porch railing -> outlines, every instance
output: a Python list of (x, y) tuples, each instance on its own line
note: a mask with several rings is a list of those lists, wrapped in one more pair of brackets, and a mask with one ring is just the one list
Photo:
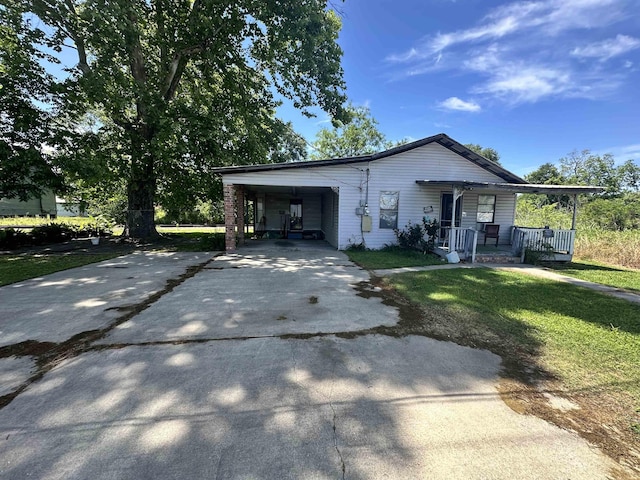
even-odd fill
[(541, 228), (519, 227), (514, 225), (512, 235), (512, 246), (515, 253), (523, 256), (527, 249), (535, 251), (573, 255), (575, 239), (575, 230), (561, 230), (555, 229), (551, 230), (552, 236), (545, 235), (545, 229)]
[(449, 249), (449, 251), (456, 251), (461, 254), (461, 257), (466, 259), (471, 258), (471, 262), (475, 262), (478, 233), (475, 229), (471, 228), (452, 227), (448, 227), (446, 235), (445, 244)]

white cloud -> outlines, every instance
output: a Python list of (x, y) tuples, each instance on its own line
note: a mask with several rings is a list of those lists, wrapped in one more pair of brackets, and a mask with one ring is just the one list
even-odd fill
[(386, 61), (397, 70), (390, 75), (392, 79), (450, 71), (471, 75), (472, 85), (468, 88), (471, 94), (484, 96), (486, 100), (497, 99), (512, 105), (525, 102), (535, 102), (549, 98), (596, 98), (609, 94), (619, 88), (630, 70), (630, 64), (621, 64), (604, 71), (601, 62), (584, 62), (583, 58), (607, 59), (639, 47), (640, 40), (620, 34), (608, 41), (587, 43), (572, 50), (559, 48), (559, 44), (576, 45), (576, 38), (589, 40), (589, 36), (629, 16), (627, 0), (535, 0), (511, 2), (490, 10), (476, 25), (466, 29), (439, 33), (425, 37), (406, 52), (389, 56)]
[(589, 44), (582, 47), (576, 47), (571, 51), (571, 55), (579, 57), (586, 57), (597, 58), (601, 61), (605, 61), (611, 58), (628, 52), (635, 49), (640, 48), (640, 39), (624, 35), (617, 35), (615, 38)]
[(630, 145), (616, 146), (592, 152), (598, 155), (610, 154), (614, 156), (616, 164), (621, 164), (629, 160), (633, 160), (640, 165), (640, 144), (632, 144)]
[(446, 110), (461, 111), (474, 112), (478, 112), (481, 110), (481, 106), (475, 102), (471, 101), (465, 101), (457, 97), (451, 97), (443, 101), (438, 104), (439, 107)]

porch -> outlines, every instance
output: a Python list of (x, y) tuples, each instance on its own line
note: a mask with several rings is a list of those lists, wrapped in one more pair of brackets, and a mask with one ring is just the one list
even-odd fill
[(568, 230), (531, 227), (512, 226), (508, 234), (509, 242), (495, 245), (478, 244), (479, 231), (473, 228), (447, 227), (445, 237), (435, 249), (434, 252), (444, 258), (450, 253), (455, 251), (461, 260), (472, 263), (523, 263), (528, 253), (546, 261), (560, 261), (567, 262), (572, 260), (576, 232), (574, 228)]
[[(603, 192), (603, 187), (567, 185), (545, 185), (524, 183), (520, 184), (508, 183), (436, 180), (417, 180), (416, 183), (424, 187), (435, 187), (449, 186), (452, 190), (452, 207), (449, 212), (451, 219), (441, 235), (442, 243), (434, 251), (444, 257), (455, 251), (461, 259), (469, 262), (506, 263), (523, 263), (527, 253), (547, 261), (572, 261), (576, 230), (578, 194)], [(567, 230), (510, 225), (508, 232), (498, 232), (500, 225), (496, 225), (491, 221), (496, 209), (489, 204), (487, 220), (479, 218), (485, 214), (478, 209), (478, 222), (485, 229), (494, 226), (492, 238), (496, 238), (495, 250), (487, 250), (485, 246), (488, 235), (486, 230), (482, 232), (483, 246), (479, 249), (478, 240), (480, 231), (474, 228), (460, 226), (456, 210), (457, 203), (462, 200), (464, 193), (473, 191), (480, 192), (508, 192), (514, 194), (524, 193), (545, 194), (567, 194), (573, 196), (573, 212), (571, 229)], [(512, 219), (515, 222), (515, 204)]]

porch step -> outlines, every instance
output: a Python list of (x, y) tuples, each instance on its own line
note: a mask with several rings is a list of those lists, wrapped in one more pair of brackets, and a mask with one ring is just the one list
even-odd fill
[(495, 254), (476, 254), (475, 261), (477, 263), (487, 263), (510, 264), (520, 264), (521, 262), (520, 256), (516, 256)]

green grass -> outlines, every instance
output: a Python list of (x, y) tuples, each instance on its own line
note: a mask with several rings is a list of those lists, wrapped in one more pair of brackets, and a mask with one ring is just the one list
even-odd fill
[(524, 356), (535, 359), (538, 366), (563, 382), (564, 386), (571, 391), (594, 390), (624, 391), (640, 399), (640, 306), (572, 285), (515, 273), (484, 269), (444, 270), (402, 274), (391, 277), (390, 282), (396, 289), (420, 304), (443, 308), (447, 313), (444, 327), (453, 341), (473, 337), (473, 344), (491, 349), (502, 355)]
[(640, 292), (640, 270), (617, 267), (596, 262), (580, 260), (566, 264), (551, 263), (544, 265), (561, 274), (578, 278), (584, 280), (623, 289)]
[(0, 256), (0, 286), (35, 278), (55, 272), (86, 265), (92, 263), (98, 262), (116, 257), (123, 253), (112, 253), (90, 254), (27, 256), (22, 256), (4, 255)]
[(423, 254), (416, 251), (390, 248), (379, 250), (349, 250), (345, 251), (351, 260), (366, 269), (382, 269), (419, 266), (439, 265), (443, 263), (440, 257), (433, 254)]

